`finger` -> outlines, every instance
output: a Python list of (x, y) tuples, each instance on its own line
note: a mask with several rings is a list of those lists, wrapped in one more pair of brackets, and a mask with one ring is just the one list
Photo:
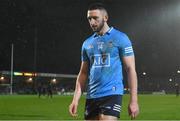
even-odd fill
[(69, 112), (71, 116), (73, 116), (72, 107), (70, 104), (69, 108)]
[(128, 111), (129, 117), (131, 115), (131, 111), (129, 107), (128, 109)]
[(138, 109), (135, 113), (135, 117), (137, 117), (139, 113)]
[(138, 116), (139, 112), (140, 111), (134, 111), (136, 112), (132, 112), (131, 115), (131, 119), (134, 119)]
[(131, 120), (134, 120), (135, 118), (135, 116), (132, 112), (131, 116)]
[(70, 115), (74, 117), (75, 116), (76, 116), (74, 113), (74, 106), (72, 105), (69, 106), (69, 111)]
[(74, 106), (73, 109), (73, 114), (76, 114), (77, 112), (77, 106)]
[(77, 106), (73, 106), (72, 111), (72, 116), (75, 117), (77, 116)]

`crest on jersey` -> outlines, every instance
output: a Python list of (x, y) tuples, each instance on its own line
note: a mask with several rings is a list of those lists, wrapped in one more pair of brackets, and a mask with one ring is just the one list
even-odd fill
[(108, 43), (108, 47), (112, 48), (113, 46), (113, 42), (111, 41), (109, 42)]

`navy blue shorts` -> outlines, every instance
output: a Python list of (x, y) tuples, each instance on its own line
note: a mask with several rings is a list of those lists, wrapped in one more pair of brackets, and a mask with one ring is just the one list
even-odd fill
[(85, 112), (84, 116), (85, 120), (87, 120), (95, 117), (99, 115), (100, 114), (108, 115), (110, 116), (114, 116), (118, 118), (120, 117), (121, 108), (122, 100), (122, 95), (110, 95), (112, 96), (107, 96), (99, 98), (91, 99), (86, 99)]

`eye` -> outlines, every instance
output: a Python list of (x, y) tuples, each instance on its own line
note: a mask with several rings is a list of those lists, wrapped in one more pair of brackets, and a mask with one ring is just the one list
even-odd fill
[(86, 19), (90, 20), (93, 18), (89, 17)]
[(92, 17), (93, 19), (97, 20), (98, 18), (99, 17), (96, 16)]
[(86, 18), (90, 21), (93, 19), (96, 20), (99, 18), (97, 16), (94, 16)]

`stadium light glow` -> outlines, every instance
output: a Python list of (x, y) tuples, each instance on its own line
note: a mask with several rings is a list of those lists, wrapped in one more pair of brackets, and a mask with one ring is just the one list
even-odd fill
[(170, 77), (169, 81), (172, 82), (172, 79)]
[(30, 83), (34, 80), (31, 78), (31, 77), (26, 81)]
[(14, 75), (17, 76), (23, 76), (23, 73), (19, 72), (14, 72)]
[(1, 76), (0, 80), (4, 80), (5, 79), (4, 76)]
[(33, 76), (37, 76), (37, 73), (34, 73)]
[(144, 77), (146, 74), (146, 72), (143, 72)]
[(24, 76), (33, 76), (33, 74), (31, 73), (24, 73)]
[(53, 80), (52, 78), (52, 83), (56, 83), (57, 80), (54, 78)]
[(177, 70), (177, 73), (180, 74), (180, 70)]

